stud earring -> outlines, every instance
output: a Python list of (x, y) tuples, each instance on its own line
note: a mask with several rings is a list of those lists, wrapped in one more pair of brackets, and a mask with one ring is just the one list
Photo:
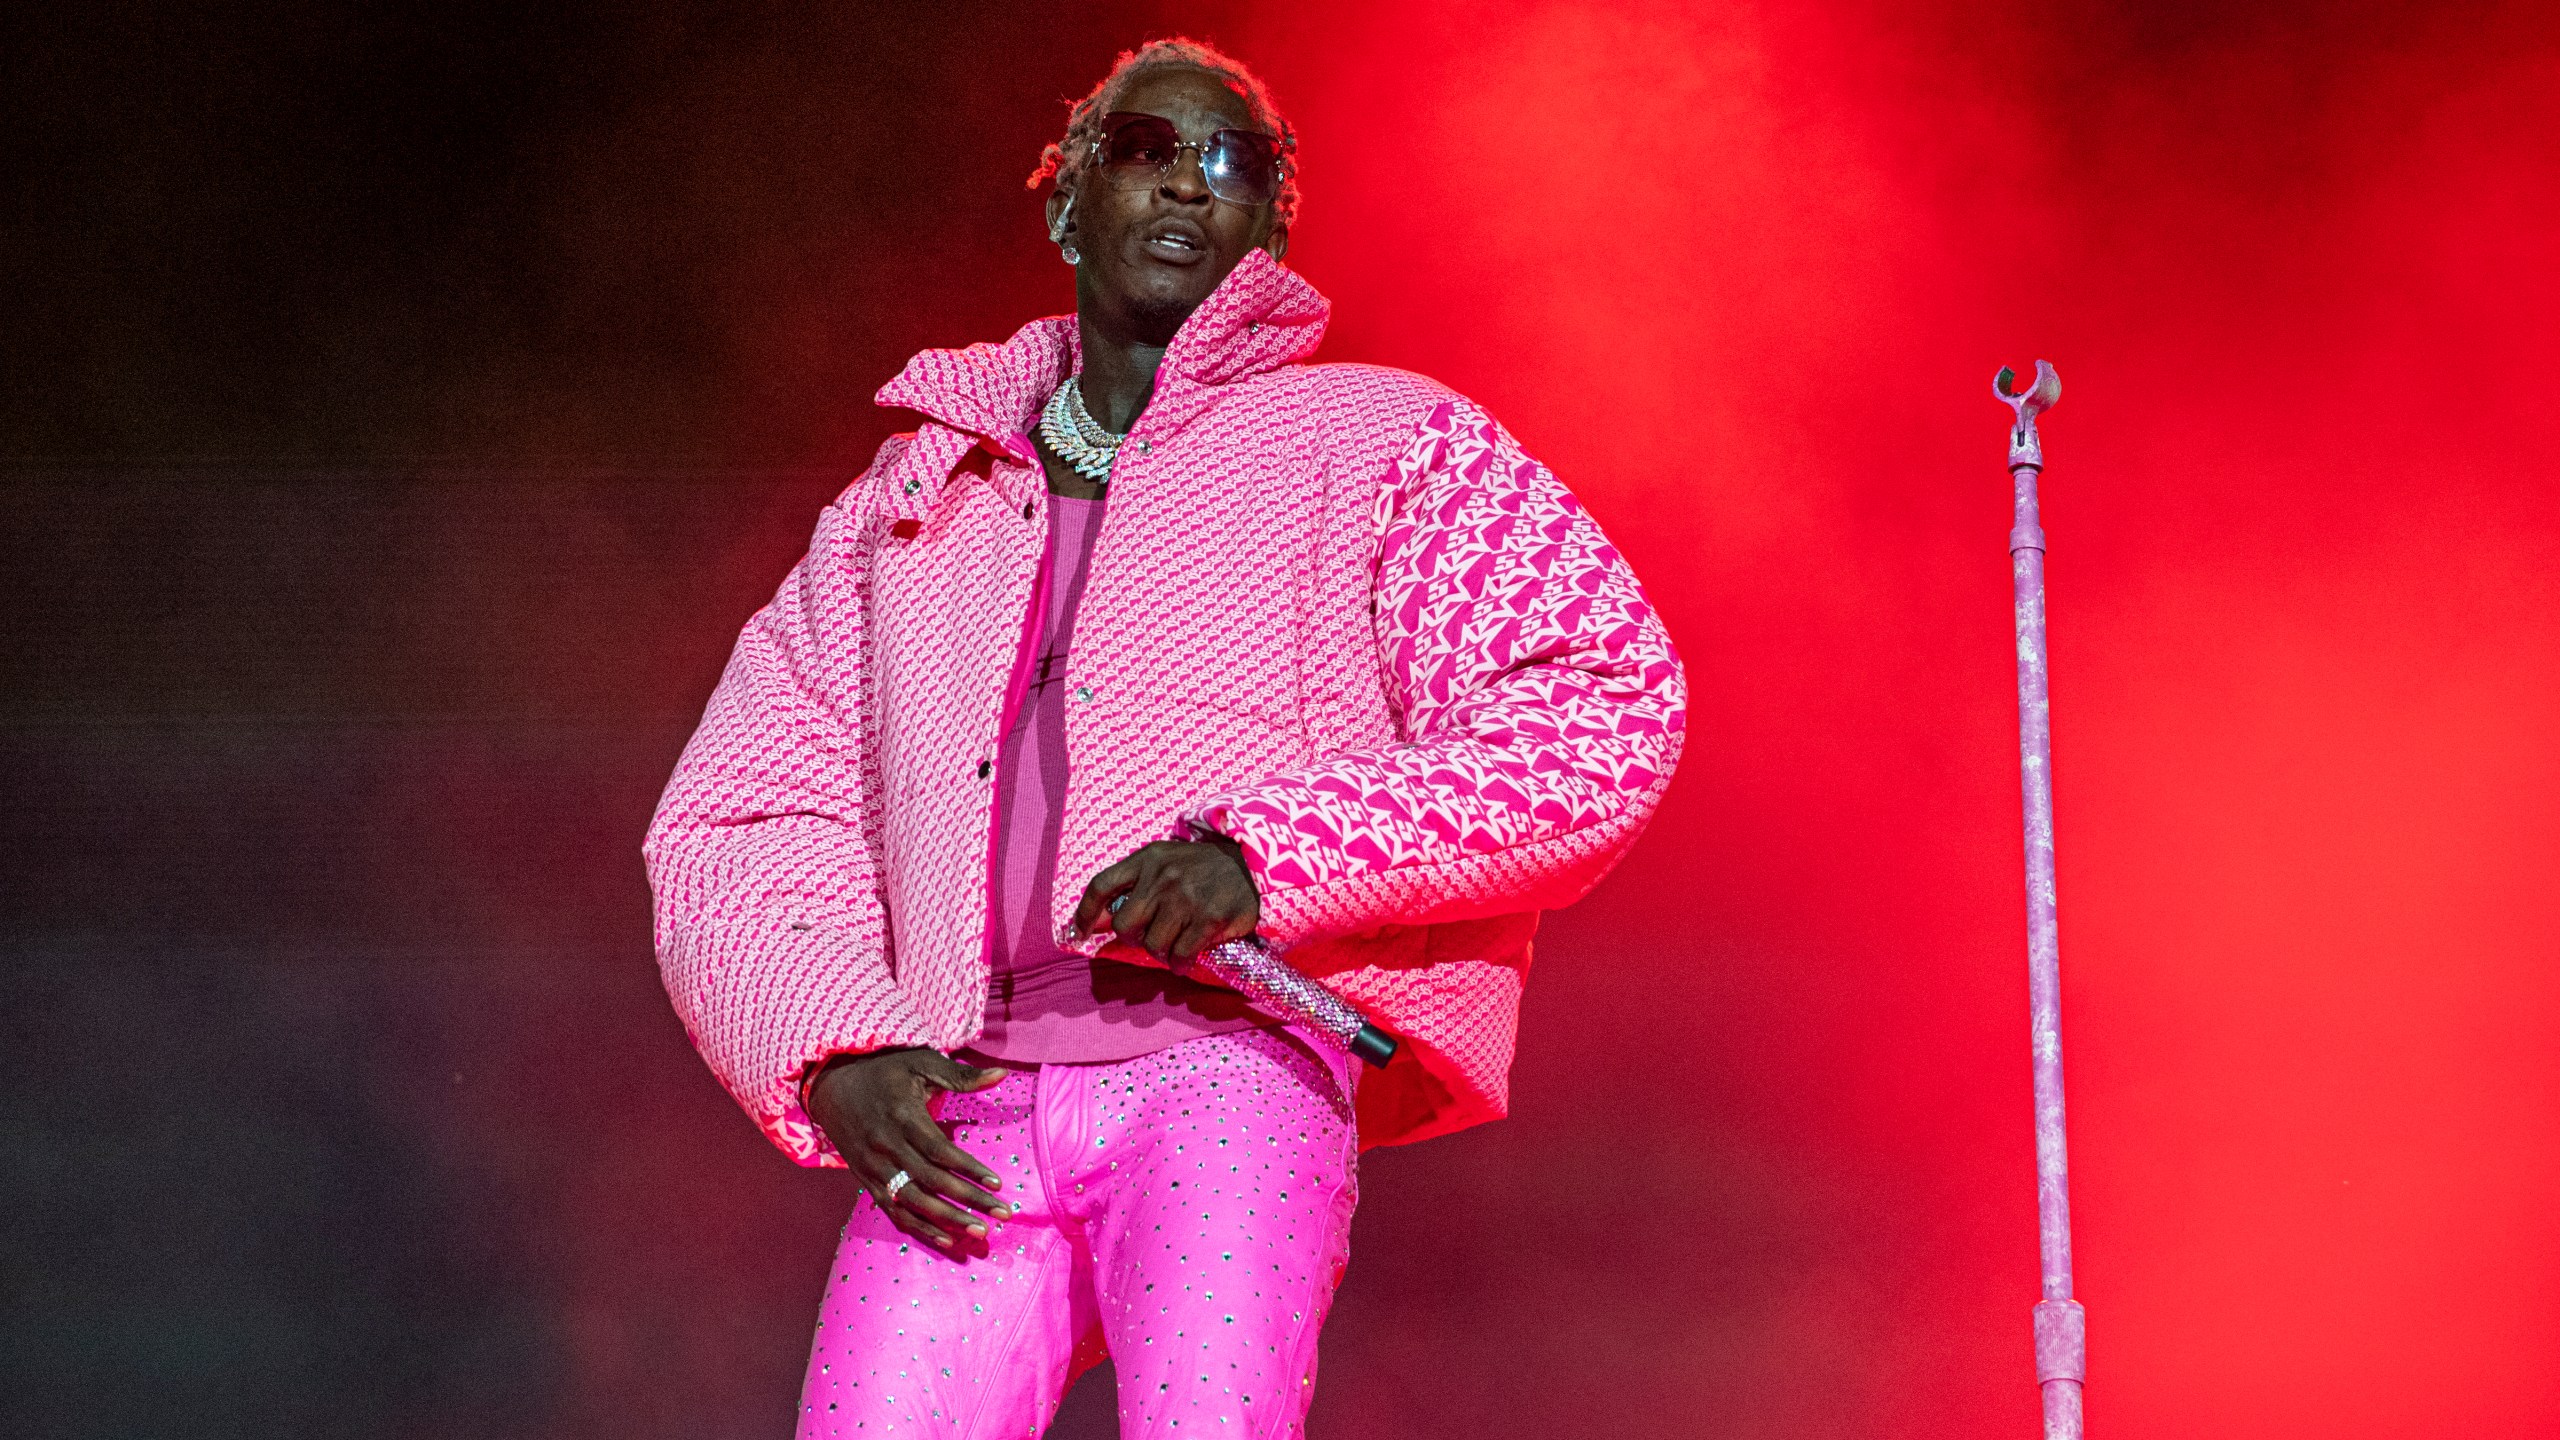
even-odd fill
[(1061, 256), (1064, 262), (1072, 266), (1080, 263), (1080, 254), (1074, 245), (1068, 244), (1061, 247)]

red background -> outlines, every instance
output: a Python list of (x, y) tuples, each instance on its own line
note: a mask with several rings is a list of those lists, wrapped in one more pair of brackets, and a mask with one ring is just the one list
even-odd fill
[(1696, 696), (1685, 766), (1636, 856), (1542, 937), (1509, 1122), (1369, 1159), (1352, 1271), (1326, 1339), (1319, 1436), (2031, 1434), (2035, 1258), (2000, 364), (2057, 363), (2065, 397), (2045, 428), (2066, 1047), (2092, 1434), (2271, 1438), (2560, 1433), (2560, 759), (2559, 26), (2546, 7), (1762, 4), (1003, 7), (975, 13), (593, 7), (143, 23), (47, 16), (16, 63), (33, 221), (13, 241), (8, 743), (28, 788), (7, 880), (12, 1190), (0, 1336), (35, 1379), (6, 1401), (68, 1436), (177, 1396), (197, 1434), (779, 1435), (844, 1185), (783, 1168), (695, 1065), (653, 987), (635, 853), (640, 823), (736, 628), (797, 552), (818, 507), (891, 424), (865, 398), (913, 348), (995, 337), (1070, 298), (1020, 176), (1118, 46), (1180, 28), (1259, 66), (1302, 131), (1307, 200), (1290, 257), (1337, 305), (1327, 356), (1415, 367), (1480, 399), (1588, 501), (1672, 621)]
[[(1415, 1243), (1439, 1261), (1347, 1299), (1329, 1358), (1332, 1433), (1411, 1434), (1442, 1404), (1470, 1417), (1445, 1433), (1575, 1434), (1596, 1404), (1635, 1434), (2029, 1433), (2025, 1308), (2035, 1291), (2003, 444), (1990, 371), (2051, 357), (2066, 389), (2045, 430), (2065, 995), (2080, 1288), (2091, 1315), (2093, 1434), (2309, 1436), (2560, 1432), (2560, 919), (2560, 580), (2560, 390), (2551, 341), (2560, 313), (2560, 78), (2550, 26), (2370, 11), (2306, 19), (1962, 10), (1931, 15), (1778, 4), (1336, 8), (1220, 28), (1268, 70), (1307, 134), (1309, 200), (1294, 260), (1337, 300), (1340, 350), (1423, 369), (1483, 399), (1591, 501), (1672, 620), (1697, 697), (1682, 780), (1643, 849), (1591, 903), (1554, 923), (1532, 1000), (1515, 1135), (1477, 1145), (1454, 1182), (1429, 1147), (1372, 1167), (1384, 1209), (1361, 1257)], [(1447, 1336), (1474, 1334), (1499, 1353), (1492, 1384), (1403, 1386)], [(1344, 1394), (1371, 1384), (1418, 1407), (1364, 1414)]]

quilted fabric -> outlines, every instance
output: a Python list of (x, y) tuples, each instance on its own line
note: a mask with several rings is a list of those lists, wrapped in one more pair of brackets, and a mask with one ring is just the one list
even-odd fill
[[(1084, 879), (1145, 842), (1211, 828), (1241, 842), (1263, 896), (1262, 934), (1409, 1042), (1358, 1094), (1362, 1144), (1399, 1144), (1503, 1114), (1518, 1005), (1537, 913), (1584, 895), (1632, 841), (1657, 804), (1681, 749), (1686, 689), (1674, 648), (1624, 562), (1569, 493), (1480, 408), (1425, 378), (1381, 367), (1305, 364), (1322, 337), (1329, 306), (1302, 277), (1253, 252), (1177, 335), (1116, 468), (1068, 663), (1070, 767), (1053, 921), (1063, 934)], [(1073, 317), (1053, 317), (999, 344), (921, 353), (878, 399), (921, 415), (823, 515), (807, 555), (747, 629), (664, 796), (647, 840), (662, 975), (690, 1037), (769, 1138), (802, 1164), (840, 1164), (798, 1103), (797, 1080), (828, 1054), (918, 1043), (951, 1049), (973, 1038), (983, 1014), (994, 765), (1043, 558), (1047, 494), (1027, 432), (1079, 360)]]

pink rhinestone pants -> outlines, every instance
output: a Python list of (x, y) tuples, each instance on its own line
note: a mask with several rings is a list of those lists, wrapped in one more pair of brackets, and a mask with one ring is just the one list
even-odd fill
[(828, 1283), (802, 1397), (800, 1436), (1040, 1437), (1075, 1376), (1107, 1354), (1116, 1364), (1123, 1437), (1299, 1436), (1312, 1394), (1318, 1334), (1344, 1267), (1356, 1192), (1356, 1133), (1348, 1101), (1352, 1062), (1277, 1031), (1252, 1030), (1195, 1039), (1127, 1062), (1018, 1070), (987, 1092), (944, 1096), (940, 1116), (959, 1144), (997, 1171), (1017, 1217), (962, 1256), (947, 1256), (898, 1232), (867, 1202), (849, 1220)]

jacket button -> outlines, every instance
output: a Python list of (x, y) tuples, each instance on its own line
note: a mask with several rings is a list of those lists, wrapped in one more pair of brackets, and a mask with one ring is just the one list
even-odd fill
[(981, 761), (977, 769), (978, 778), (985, 779), (991, 775), (991, 762)]
[(1075, 689), (1076, 698), (1082, 701), (1090, 701), (1093, 697), (1093, 692), (1090, 687), (1079, 685)]

